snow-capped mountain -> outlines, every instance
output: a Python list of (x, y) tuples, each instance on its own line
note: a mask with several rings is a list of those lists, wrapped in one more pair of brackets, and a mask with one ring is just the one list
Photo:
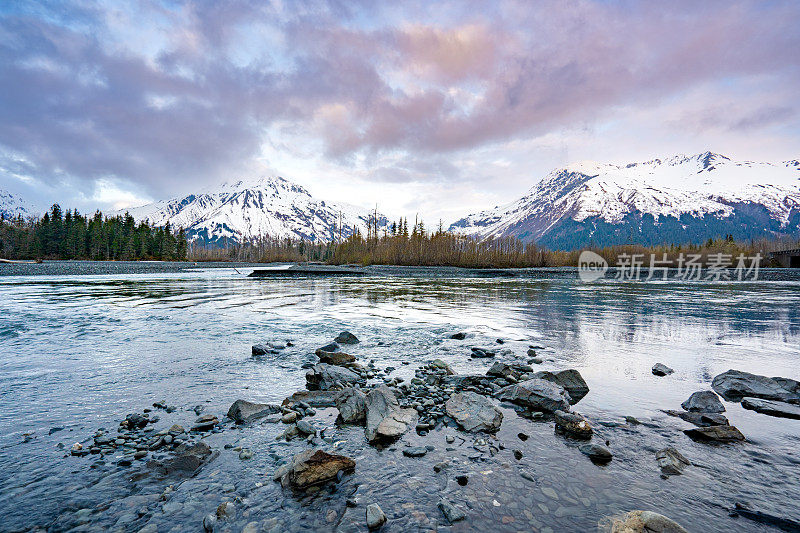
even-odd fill
[[(125, 210), (137, 220), (148, 220), (152, 225), (162, 226), (169, 222), (173, 228), (184, 227), (189, 239), (210, 243), (252, 241), (260, 237), (304, 239), (315, 242), (328, 242), (339, 238), (341, 229), (341, 236), (345, 238), (354, 232), (355, 228), (366, 234), (368, 222), (375, 216), (367, 210), (345, 204), (336, 204), (316, 199), (304, 188), (281, 177), (266, 177), (250, 181), (238, 181), (224, 184), (217, 188), (179, 198), (157, 202), (140, 207)], [(383, 228), (386, 224), (386, 219), (378, 213), (378, 227)]]
[(451, 225), (450, 230), (456, 233), (484, 238), (511, 236), (557, 249), (569, 249), (590, 245), (601, 246), (631, 243), (647, 244), (696, 242), (730, 234), (736, 238), (743, 239), (780, 234), (800, 235), (800, 162), (795, 160), (778, 163), (735, 161), (723, 155), (707, 152), (693, 156), (679, 156), (623, 165), (584, 162), (552, 171), (523, 197), (510, 204), (465, 217)]
[(32, 209), (26, 202), (17, 196), (13, 195), (7, 191), (0, 189), (0, 218), (7, 219), (5, 220), (16, 218), (19, 216), (27, 217), (33, 214)]

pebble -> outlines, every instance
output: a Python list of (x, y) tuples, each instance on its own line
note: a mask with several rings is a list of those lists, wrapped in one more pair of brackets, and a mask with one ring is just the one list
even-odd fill
[(410, 457), (421, 457), (425, 455), (429, 450), (425, 447), (410, 447), (403, 450), (403, 455)]
[(375, 529), (381, 527), (387, 521), (385, 514), (377, 503), (371, 503), (366, 508), (366, 524), (369, 529)]

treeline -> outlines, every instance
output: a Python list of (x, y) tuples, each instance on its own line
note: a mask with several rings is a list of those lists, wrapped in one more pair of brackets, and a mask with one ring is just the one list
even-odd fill
[(40, 218), (24, 219), (20, 217), (10, 220), (0, 219), (0, 257), (14, 260), (33, 259), (141, 260), (186, 260), (189, 245), (182, 228), (175, 233), (169, 224), (162, 227), (152, 227), (145, 222), (136, 223), (131, 215), (106, 217), (99, 210), (91, 217), (82, 215), (76, 210), (63, 212), (57, 203)]
[(769, 266), (767, 252), (790, 248), (800, 248), (800, 240), (784, 238), (737, 241), (731, 235), (709, 240), (702, 244), (662, 245), (653, 246), (625, 245), (577, 249), (572, 251), (554, 251), (510, 237), (482, 241), (474, 238), (459, 236), (445, 231), (440, 227), (432, 233), (427, 231), (422, 222), (415, 223), (409, 231), (406, 219), (391, 225), (382, 236), (371, 230), (366, 237), (358, 231), (340, 243), (313, 244), (303, 240), (262, 238), (254, 242), (232, 245), (225, 248), (191, 247), (189, 258), (197, 261), (292, 262), (318, 261), (333, 264), (368, 264), (419, 266), (453, 266), (469, 268), (517, 268), (577, 266), (581, 250), (590, 249), (605, 258), (609, 265), (614, 266), (621, 254), (638, 255), (646, 268), (653, 253), (658, 261), (667, 260), (675, 263), (681, 255), (700, 255), (704, 264), (710, 254), (728, 254), (734, 259), (740, 255), (752, 257), (759, 253), (763, 256), (762, 266)]

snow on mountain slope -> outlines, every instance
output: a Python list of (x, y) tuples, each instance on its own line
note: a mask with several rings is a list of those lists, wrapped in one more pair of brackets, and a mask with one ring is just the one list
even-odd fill
[[(764, 163), (732, 160), (722, 155), (706, 152), (695, 156), (678, 156), (625, 165), (603, 164), (590, 162), (575, 164), (552, 172), (516, 202), (462, 218), (449, 228), (453, 232), (485, 238), (512, 236), (561, 248), (570, 248), (591, 243), (601, 245), (626, 243), (687, 242), (718, 236), (713, 232), (726, 231), (739, 238), (778, 232), (796, 232), (800, 212), (800, 162)], [(664, 231), (659, 241), (658, 228)]]
[[(292, 238), (326, 242), (339, 238), (339, 227), (343, 238), (349, 236), (357, 228), (364, 234), (371, 215), (369, 211), (345, 204), (336, 204), (314, 199), (306, 189), (281, 177), (267, 177), (249, 181), (238, 181), (224, 184), (220, 187), (184, 197), (159, 202), (126, 210), (137, 220), (149, 220), (151, 224), (162, 226), (169, 222), (173, 228), (184, 227), (190, 239), (199, 239), (206, 242), (219, 242), (225, 239), (235, 242), (242, 242), (262, 237)], [(385, 227), (386, 219), (378, 213), (378, 227)]]
[(21, 215), (25, 217), (32, 215), (32, 208), (23, 200), (17, 196), (13, 195), (7, 191), (0, 189), (0, 217), (7, 219), (15, 218)]

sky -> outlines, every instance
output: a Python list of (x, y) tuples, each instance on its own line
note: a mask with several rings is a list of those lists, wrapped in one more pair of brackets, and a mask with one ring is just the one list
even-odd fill
[(191, 193), (229, 181), (277, 174), (302, 185), (320, 199), (377, 208), (385, 214), (449, 223), (465, 214), (515, 200), (554, 168), (581, 161), (628, 162), (711, 150), (737, 159), (777, 161), (800, 158), (800, 2), (740, 1), (407, 1), (171, 1), (9, 0), (0, 4), (0, 186), (39, 207), (55, 202), (86, 211), (118, 209)]

